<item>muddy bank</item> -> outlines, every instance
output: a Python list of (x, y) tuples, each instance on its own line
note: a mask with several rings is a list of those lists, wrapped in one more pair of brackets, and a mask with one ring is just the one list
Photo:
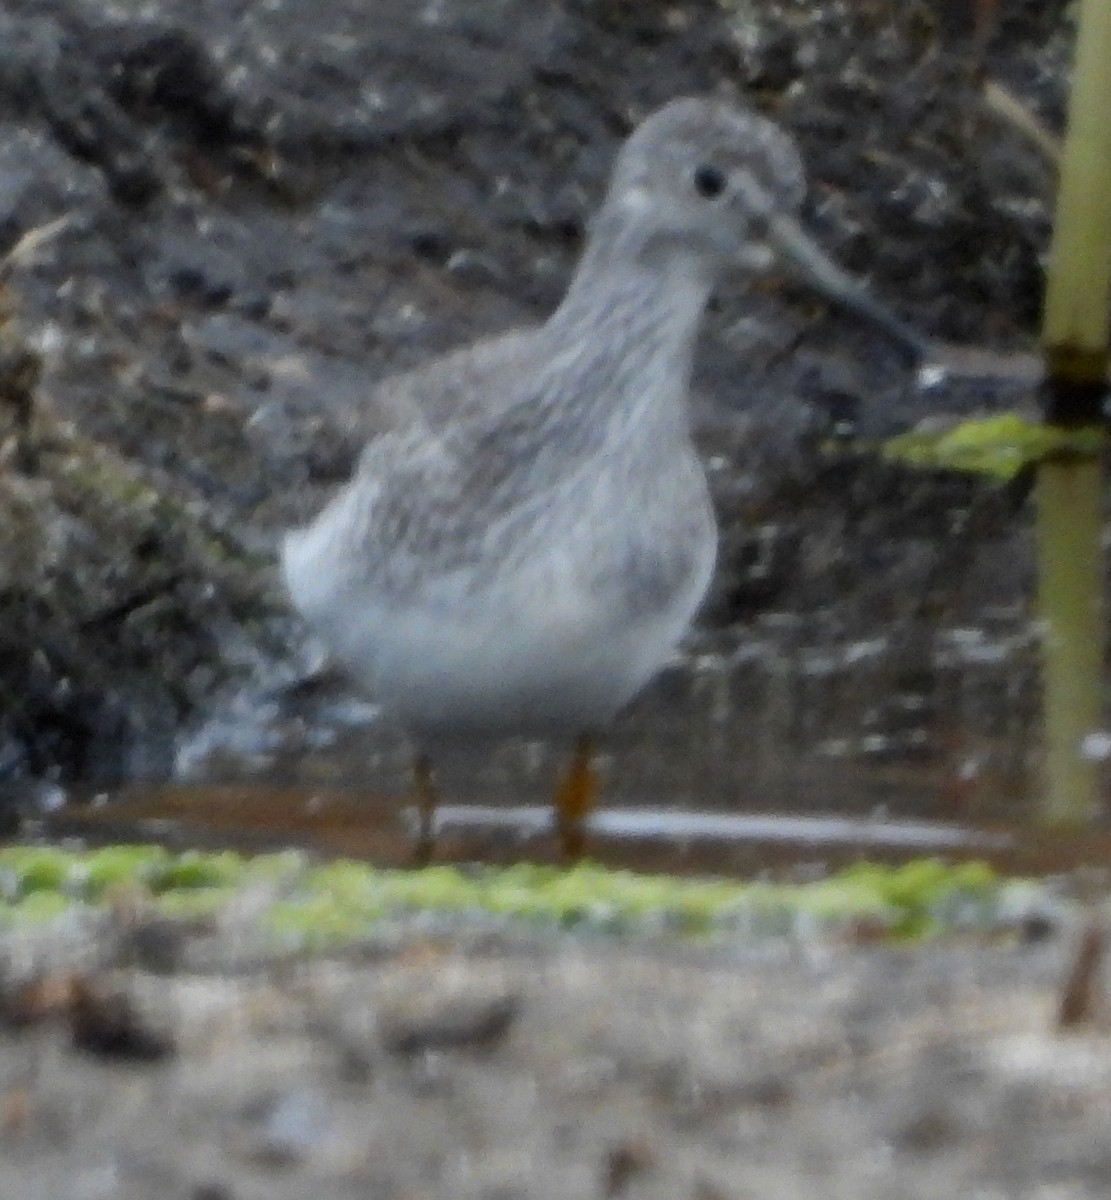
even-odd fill
[[(951, 5), (760, 3), (740, 5), (501, 0), (428, 6), (327, 1), (308, 10), (295, 0), (261, 6), (160, 0), (135, 11), (76, 0), (16, 0), (0, 19), (0, 250), (57, 218), (68, 224), (9, 271), (2, 314), (12, 351), (41, 359), (42, 384), (7, 403), (0, 505), (3, 509), (0, 762), (7, 776), (101, 781), (170, 771), (177, 742), (243, 683), (297, 674), (303, 639), (275, 592), (272, 559), (277, 530), (313, 509), (348, 469), (360, 438), (400, 415), (371, 409), (367, 382), (477, 334), (542, 317), (560, 296), (616, 143), (643, 112), (678, 93), (742, 92), (798, 135), (812, 179), (807, 220), (828, 250), (927, 335), (1015, 349), (1031, 343), (1054, 176), (1042, 153), (977, 98), (981, 72), (1006, 85), (1049, 126), (1060, 126), (1069, 31), (1060, 5), (1015, 5), (980, 39)], [(920, 393), (882, 340), (783, 280), (752, 295), (727, 288), (715, 304), (701, 356), (696, 414), (725, 528), (722, 569), (702, 626), (734, 640), (766, 613), (794, 615), (808, 639), (894, 633), (893, 681), (936, 678), (936, 630), (1003, 611), (1020, 626), (1030, 577), (1022, 492), (827, 455), (829, 441), (901, 427), (938, 407), (957, 412), (1030, 398), (991, 382)]]

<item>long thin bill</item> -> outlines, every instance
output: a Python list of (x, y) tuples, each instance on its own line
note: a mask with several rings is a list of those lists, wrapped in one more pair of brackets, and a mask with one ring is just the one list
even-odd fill
[(797, 222), (779, 213), (768, 216), (767, 240), (788, 262), (797, 268), (804, 279), (824, 294), (847, 309), (862, 316), (886, 334), (912, 367), (920, 367), (932, 357), (932, 343), (873, 298), (862, 283), (834, 263), (802, 229)]

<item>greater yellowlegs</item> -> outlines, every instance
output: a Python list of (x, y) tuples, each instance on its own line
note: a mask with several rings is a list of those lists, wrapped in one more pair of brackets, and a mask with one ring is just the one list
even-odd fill
[(565, 298), (545, 324), (476, 343), (379, 385), (421, 408), (423, 418), (368, 443), (353, 477), (310, 525), (286, 536), (283, 570), (292, 601), (356, 682), (407, 726), (419, 746), (416, 775), (427, 850), (433, 801), (430, 766), (442, 741), (519, 734), (572, 737), (576, 747), (571, 769), (556, 794), (556, 821), (565, 853), (578, 854), (595, 791), (588, 740), (663, 666), (687, 630), (706, 592), (714, 568), (717, 532), (704, 472), (691, 440), (686, 403), (695, 341), (704, 306), (724, 272), (763, 273), (778, 262), (791, 262), (822, 287), (861, 309), (871, 309), (863, 293), (807, 240), (796, 220), (804, 189), (801, 160), (792, 139), (769, 120), (725, 102), (682, 98), (649, 116), (620, 148), (608, 190)]

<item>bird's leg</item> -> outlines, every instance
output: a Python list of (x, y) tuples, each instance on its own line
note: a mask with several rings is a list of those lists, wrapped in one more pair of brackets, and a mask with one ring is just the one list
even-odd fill
[(434, 847), (435, 835), (435, 815), (438, 802), (438, 795), (434, 780), (430, 759), (425, 754), (417, 754), (414, 760), (412, 770), (414, 793), (418, 816), (417, 838), (414, 855), (417, 865), (426, 865), (431, 859)]
[(595, 805), (598, 791), (597, 774), (594, 765), (594, 746), (592, 737), (586, 733), (577, 739), (569, 766), (558, 786), (554, 796), (556, 829), (562, 856), (569, 860), (581, 858), (585, 850), (585, 821)]

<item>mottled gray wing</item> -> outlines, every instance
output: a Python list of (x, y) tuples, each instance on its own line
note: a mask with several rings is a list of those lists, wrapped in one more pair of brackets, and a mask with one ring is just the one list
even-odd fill
[(466, 346), (403, 374), (387, 378), (378, 385), (369, 408), (389, 414), (393, 424), (388, 433), (418, 425), (443, 432), (455, 425), (494, 414), (515, 403), (516, 391), (504, 374), (512, 374), (516, 363), (525, 355), (535, 330), (519, 329)]
[(425, 576), (480, 565), (484, 557), (495, 556), (504, 564), (512, 559), (528, 513), (544, 508), (547, 498), (581, 465), (581, 422), (573, 421), (546, 394), (547, 382), (521, 369), (519, 355), (527, 345), (527, 335), (511, 335), (469, 352), (438, 361), (425, 371), (398, 381), (420, 399), (429, 418), (369, 442), (363, 452), (351, 490), (365, 492), (368, 502), (359, 517), (368, 570), (379, 583), (400, 589)]

